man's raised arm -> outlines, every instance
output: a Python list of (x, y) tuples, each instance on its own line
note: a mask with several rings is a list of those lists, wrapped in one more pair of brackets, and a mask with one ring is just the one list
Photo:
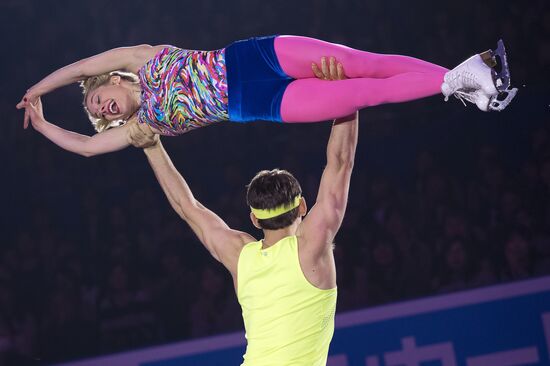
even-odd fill
[(357, 143), (358, 129), (358, 113), (334, 121), (327, 147), (327, 164), (323, 172), (316, 201), (313, 207), (300, 226), (298, 234), (303, 239), (303, 243), (313, 255), (320, 255), (331, 249), (331, 245), (343, 219), (346, 208), (350, 183)]
[(200, 203), (194, 196), (186, 181), (175, 167), (167, 153), (164, 149), (157, 135), (148, 135), (140, 130), (140, 125), (136, 124), (131, 129), (128, 138), (132, 145), (142, 147), (147, 146), (144, 151), (159, 183), (167, 197), (171, 205), (181, 218), (187, 222), (203, 244), (216, 259), (224, 264), (230, 271), (235, 270), (236, 263), (234, 259), (238, 257), (238, 253), (241, 245), (256, 240), (249, 235), (230, 228), (220, 217)]

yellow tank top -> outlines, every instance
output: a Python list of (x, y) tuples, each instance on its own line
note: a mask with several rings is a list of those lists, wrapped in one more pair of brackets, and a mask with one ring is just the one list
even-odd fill
[(296, 235), (284, 238), (269, 248), (262, 249), (262, 242), (253, 242), (246, 245), (241, 251), (238, 263), (238, 299), (242, 309), (247, 341), (247, 347), (242, 366), (325, 366), (330, 342), (334, 332), (334, 317), (337, 294), (337, 288), (325, 290), (319, 289), (308, 282), (301, 269), (298, 254), (298, 245)]

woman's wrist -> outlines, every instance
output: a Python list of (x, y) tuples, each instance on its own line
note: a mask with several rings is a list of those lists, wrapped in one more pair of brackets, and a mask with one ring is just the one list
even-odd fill
[(27, 93), (32, 93), (33, 96), (41, 96), (46, 94), (63, 86), (67, 85), (72, 84), (73, 81), (77, 82), (76, 78), (67, 78), (67, 76), (64, 77), (56, 72), (56, 73), (51, 74), (39, 82), (28, 89)]
[(26, 98), (31, 99), (29, 100), (31, 103), (35, 103), (36, 102), (36, 98), (40, 97), (40, 96), (45, 94), (44, 90), (37, 84), (27, 90), (26, 94)]

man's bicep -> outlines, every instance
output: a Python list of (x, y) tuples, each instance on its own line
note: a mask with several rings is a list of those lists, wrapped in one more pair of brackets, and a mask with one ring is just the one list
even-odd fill
[(327, 200), (317, 202), (306, 217), (300, 227), (299, 235), (303, 237), (307, 246), (308, 246), (315, 252), (320, 253), (330, 247), (341, 225), (344, 214), (345, 207), (342, 209), (335, 207), (334, 202), (327, 198)]
[(328, 165), (322, 175), (316, 203), (312, 208), (301, 226), (302, 233), (307, 242), (316, 252), (320, 253), (328, 247), (330, 247), (342, 223), (347, 205), (347, 201), (351, 171), (347, 169), (333, 169)]
[(208, 249), (211, 254), (218, 259), (216, 247), (216, 243), (223, 234), (232, 230), (229, 227), (220, 217), (210, 210), (199, 204), (198, 204), (197, 208), (187, 214), (182, 216), (189, 225), (203, 245)]
[(221, 262), (225, 262), (227, 258), (231, 256), (235, 249), (237, 247), (245, 241), (244, 237), (246, 234), (230, 228), (218, 215), (201, 205), (195, 214), (192, 215), (186, 220), (201, 242), (214, 258)]

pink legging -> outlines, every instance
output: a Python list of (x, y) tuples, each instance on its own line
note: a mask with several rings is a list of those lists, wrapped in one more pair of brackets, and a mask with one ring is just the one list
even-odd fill
[[(378, 54), (357, 50), (341, 45), (306, 37), (294, 36), (280, 36), (275, 39), (274, 48), (280, 64), (284, 72), (295, 80), (287, 88), (282, 98), (281, 115), (284, 122), (311, 122), (332, 119), (348, 115), (362, 108), (387, 103), (404, 102), (438, 94), (445, 74), (448, 70), (443, 67), (421, 60), (407, 56)], [(318, 62), (322, 57), (334, 56), (343, 66), (347, 80), (327, 81), (316, 79), (311, 69), (311, 62)]]

